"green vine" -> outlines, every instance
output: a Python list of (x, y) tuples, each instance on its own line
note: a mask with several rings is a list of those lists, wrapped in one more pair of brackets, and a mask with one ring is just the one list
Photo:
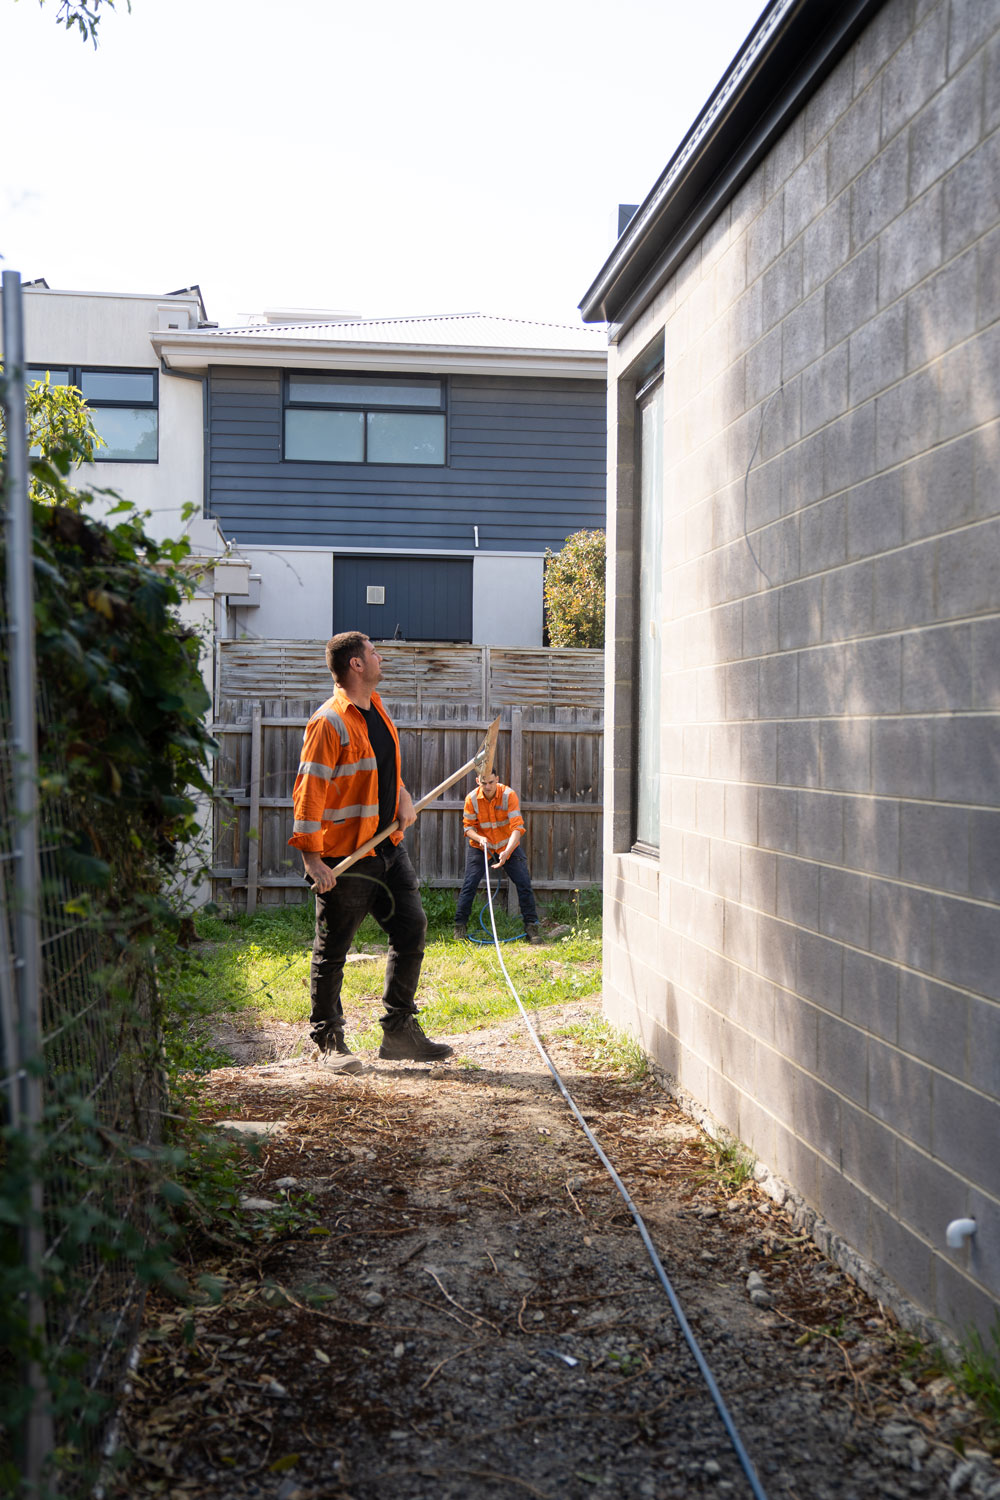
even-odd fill
[[(63, 1496), (89, 1493), (99, 1461), (101, 1431), (113, 1402), (141, 1304), (142, 1287), (154, 1280), (184, 1295), (188, 1285), (175, 1258), (184, 1223), (204, 1218), (234, 1169), (221, 1153), (204, 1150), (194, 1111), (164, 1069), (164, 1024), (156, 973), (183, 930), (200, 832), (196, 797), (211, 797), (208, 763), (216, 748), (204, 719), (211, 702), (199, 668), (201, 642), (178, 613), (193, 591), (186, 542), (155, 541), (133, 505), (103, 494), (112, 509), (103, 522), (84, 514), (92, 497), (70, 489), (69, 474), (88, 454), (87, 420), (59, 395), (50, 408), (55, 420), (32, 429), (45, 451), (30, 463), (38, 704), (38, 784), (43, 906), (43, 1119), (31, 1130), (0, 1110), (0, 1494), (23, 1493), (19, 1448), (30, 1399), (23, 1373), (32, 1361), (44, 1380), (56, 1438), (47, 1482)], [(40, 1267), (24, 1261), (22, 1231), (33, 1224), (42, 1232), (47, 1251)], [(29, 1322), (29, 1297), (40, 1297), (46, 1312), (46, 1336)], [(9, 674), (9, 632), (0, 632), (0, 674)], [(43, 381), (34, 389), (42, 405), (56, 394)], [(0, 541), (0, 578), (6, 565), (6, 534)], [(7, 434), (0, 430), (0, 462)]]
[[(48, 689), (48, 718), (39, 728), (40, 789), (51, 806), (67, 807), (65, 869), (76, 881), (109, 890), (113, 850), (116, 876), (129, 897), (161, 890), (179, 849), (197, 833), (195, 792), (211, 795), (205, 764), (216, 748), (203, 719), (211, 701), (198, 670), (198, 636), (178, 623), (176, 611), (190, 587), (180, 568), (187, 544), (153, 542), (133, 508), (121, 506), (115, 525), (99, 525), (68, 506), (35, 506), (36, 649), (39, 679)], [(107, 896), (113, 910), (120, 913), (122, 897)]]

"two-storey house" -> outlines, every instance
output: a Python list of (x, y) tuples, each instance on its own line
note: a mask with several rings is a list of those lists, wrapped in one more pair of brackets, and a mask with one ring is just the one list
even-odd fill
[(376, 637), (537, 647), (543, 640), (542, 582), (545, 548), (557, 549), (576, 529), (604, 526), (606, 443), (605, 393), (606, 343), (600, 331), (473, 315), (372, 319), (273, 312), (245, 328), (157, 328), (150, 339), (163, 371), (198, 375), (207, 383), (208, 447), (205, 506), (260, 579), (259, 602), (239, 621), (247, 633), (270, 638), (309, 638), (356, 626)]
[[(149, 529), (158, 537), (189, 531), (197, 552), (242, 558), (244, 570), (216, 611), (216, 634), (275, 639), (317, 639), (343, 628), (362, 627), (374, 637), (531, 647), (543, 644), (543, 558), (576, 530), (604, 526), (606, 449), (605, 382), (607, 351), (602, 331), (470, 314), (368, 320), (337, 314), (272, 312), (241, 328), (220, 328), (208, 322), (198, 287), (162, 296), (55, 291), (41, 281), (24, 287), (28, 374), (80, 386), (105, 444), (80, 484), (116, 490), (150, 512)], [(194, 505), (195, 521), (183, 519), (184, 507)]]

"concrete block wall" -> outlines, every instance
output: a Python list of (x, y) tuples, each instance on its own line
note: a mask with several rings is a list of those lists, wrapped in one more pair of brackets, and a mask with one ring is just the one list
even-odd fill
[[(607, 688), (616, 731), (609, 737), (605, 999), (612, 1017), (633, 1027), (663, 1066), (922, 1307), (955, 1329), (991, 1323), (1000, 1291), (1000, 305), (1000, 9), (977, 0), (889, 0), (659, 296), (613, 349), (610, 399), (614, 581)], [(665, 424), (661, 834), (659, 859), (628, 852), (635, 469), (629, 372), (659, 338), (664, 346)], [(947, 1250), (946, 1223), (969, 1214), (980, 1227), (969, 1249)]]

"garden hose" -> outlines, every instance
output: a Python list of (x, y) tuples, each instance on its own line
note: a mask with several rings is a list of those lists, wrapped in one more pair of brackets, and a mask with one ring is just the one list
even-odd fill
[(496, 890), (490, 894), (490, 883), (489, 866), (487, 857), (486, 880), (488, 899), (480, 909), (479, 918), (479, 923), (482, 930), (486, 935), (482, 938), (474, 937), (466, 934), (467, 941), (476, 946), (490, 946), (496, 943), (512, 943), (526, 940), (526, 933), (522, 932), (507, 937), (501, 938), (494, 932), (491, 936), (486, 925), (485, 918), (488, 912), (492, 917), (492, 897), (498, 895), (503, 878), (502, 874), (498, 872)]
[(555, 1065), (547, 1054), (505, 966), (496, 929), (488, 871), (487, 856), (487, 894), (494, 939), (501, 969), (538, 1053), (548, 1068), (560, 1092), (582, 1129), (588, 1141), (612, 1180), (636, 1225), (656, 1274), (667, 1296), (676, 1320), (720, 1417), (732, 1447), (747, 1480), (755, 1500), (768, 1500), (712, 1373), (691, 1328), (655, 1248), (646, 1225), (617, 1172), (603, 1150), (566, 1087)]

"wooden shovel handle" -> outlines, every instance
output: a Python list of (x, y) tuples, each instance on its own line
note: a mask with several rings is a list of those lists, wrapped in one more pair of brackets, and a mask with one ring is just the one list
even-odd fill
[[(419, 800), (414, 807), (415, 813), (419, 813), (471, 770), (481, 765), (485, 775), (491, 772), (500, 722), (498, 716), (490, 726), (483, 744), (474, 756), (463, 766)], [(337, 877), (400, 827), (397, 819), (390, 824), (333, 867), (332, 874)]]

